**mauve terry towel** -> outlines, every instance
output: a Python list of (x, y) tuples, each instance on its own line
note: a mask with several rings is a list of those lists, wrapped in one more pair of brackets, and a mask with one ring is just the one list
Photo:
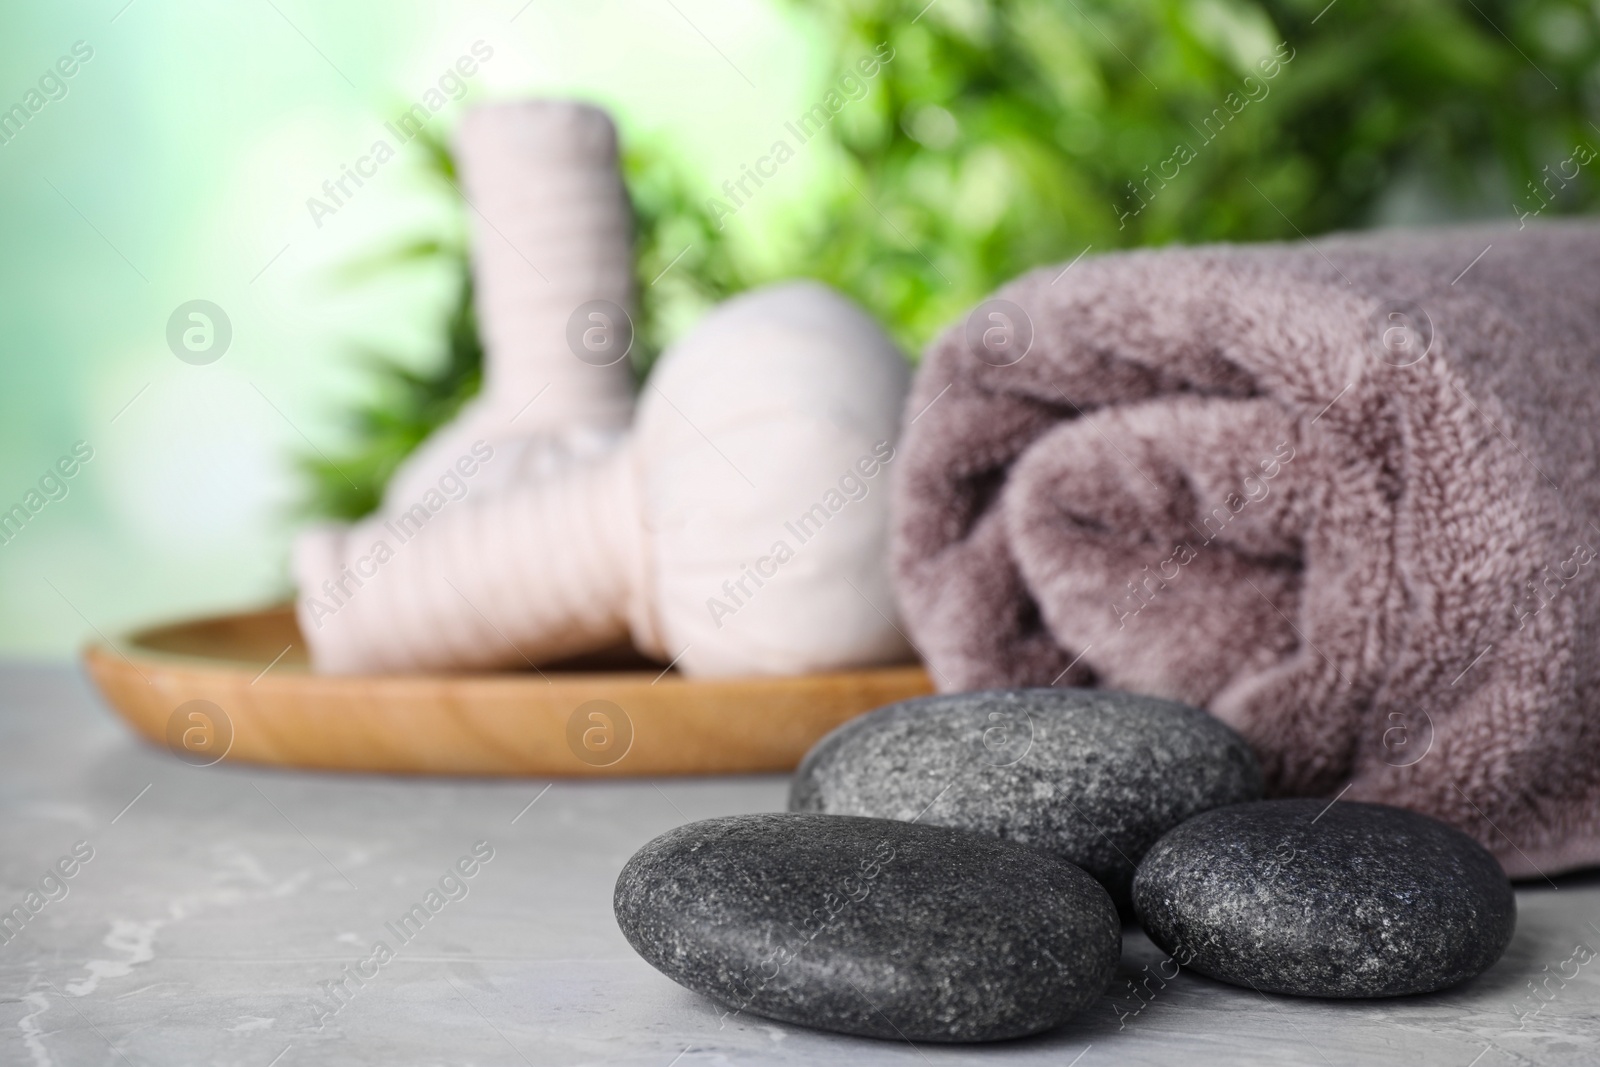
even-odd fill
[(1027, 274), (996, 293), (1032, 320), (1031, 348), (1013, 364), (1024, 329), (1009, 344), (985, 305), (929, 348), (911, 396), (895, 501), (894, 567), (906, 625), (942, 690), (1029, 685), (1099, 685), (1200, 704), (1242, 732), (1262, 757), (1272, 791), (1399, 804), (1438, 817), (1477, 836), (1515, 876), (1535, 876), (1600, 862), (1600, 526), (1600, 226), (1565, 225), (1371, 233), (1263, 246), (1220, 246), (1106, 255)]

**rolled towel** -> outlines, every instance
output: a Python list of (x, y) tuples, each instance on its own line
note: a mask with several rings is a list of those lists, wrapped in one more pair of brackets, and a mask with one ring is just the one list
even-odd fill
[(1112, 254), (1018, 278), (930, 346), (908, 402), (903, 464), (896, 472), (893, 552), (898, 594), (910, 636), (944, 690), (1019, 685), (1097, 685), (1194, 702), (1240, 730), (1261, 755), (1273, 791), (1392, 803), (1428, 813), (1475, 834), (1515, 876), (1540, 875), (1600, 861), (1600, 343), (1600, 226), (1578, 224), (1383, 232), (1250, 247), (1222, 246)]

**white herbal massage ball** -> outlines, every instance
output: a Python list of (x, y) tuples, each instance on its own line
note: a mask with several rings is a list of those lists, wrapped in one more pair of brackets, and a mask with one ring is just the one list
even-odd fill
[(551, 474), (480, 494), (468, 486), (459, 500), (441, 494), (405, 527), (382, 515), (349, 527), (322, 527), (305, 532), (295, 548), (299, 620), (319, 671), (362, 673), (526, 666), (608, 646), (624, 637), (693, 675), (805, 673), (891, 662), (908, 655), (891, 597), (887, 566), (888, 484), (909, 375), (905, 361), (883, 330), (852, 302), (820, 284), (799, 281), (748, 293), (719, 306), (661, 358), (640, 399), (636, 425), (610, 451)]

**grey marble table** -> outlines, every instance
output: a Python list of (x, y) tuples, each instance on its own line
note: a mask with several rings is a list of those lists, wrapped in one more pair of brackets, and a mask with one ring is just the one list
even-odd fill
[(0, 670), (0, 911), (42, 903), (0, 946), (0, 1064), (294, 1067), (305, 1064), (619, 1064), (671, 1067), (752, 1063), (1150, 1065), (1406, 1064), (1410, 1067), (1600, 1063), (1600, 957), (1600, 876), (1576, 875), (1521, 887), (1519, 929), (1506, 958), (1479, 980), (1447, 994), (1379, 1002), (1317, 1002), (1259, 995), (1183, 973), (1162, 982), (1162, 956), (1139, 932), (1128, 931), (1122, 972), (1107, 995), (1075, 1023), (1044, 1037), (983, 1048), (853, 1040), (744, 1016), (721, 1023), (714, 1005), (675, 986), (635, 956), (614, 925), (609, 904), (616, 871), (639, 845), (677, 824), (710, 816), (781, 808), (786, 782), (776, 777), (612, 782), (411, 780), (188, 766), (128, 735), (72, 669), (14, 666)]

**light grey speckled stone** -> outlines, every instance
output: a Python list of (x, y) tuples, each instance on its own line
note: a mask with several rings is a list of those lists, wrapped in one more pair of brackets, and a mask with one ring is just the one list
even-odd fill
[(1324, 997), (1376, 997), (1428, 992), (1453, 986), (1488, 969), (1510, 944), (1516, 921), (1515, 897), (1498, 861), (1466, 834), (1423, 815), (1382, 805), (1295, 798), (1244, 804), (1203, 814), (1165, 836), (1145, 857), (1134, 883), (1135, 906), (1149, 936), (1181, 964), (1216, 978), (1266, 991)]
[(1120, 924), (1108, 894), (1083, 871), (1054, 857), (1016, 844), (945, 828), (862, 818), (770, 813), (713, 819), (682, 826), (651, 841), (627, 862), (615, 886), (614, 908), (621, 930), (640, 955), (674, 981), (723, 1003), (731, 1014), (750, 1013), (843, 1033), (913, 1041), (986, 1041), (1022, 1036), (1054, 1028), (1098, 997), (1108, 984), (1120, 954)]
[(1102, 690), (1041, 688), (939, 695), (888, 705), (839, 727), (818, 743), (800, 764), (791, 789), (790, 810), (911, 820), (971, 830), (1043, 848), (1082, 867), (1108, 888), (1124, 915), (1131, 917), (1130, 887), (1137, 862), (1161, 835), (1196, 813), (1262, 796), (1260, 765), (1242, 738), (1200, 709), (1156, 698)]

